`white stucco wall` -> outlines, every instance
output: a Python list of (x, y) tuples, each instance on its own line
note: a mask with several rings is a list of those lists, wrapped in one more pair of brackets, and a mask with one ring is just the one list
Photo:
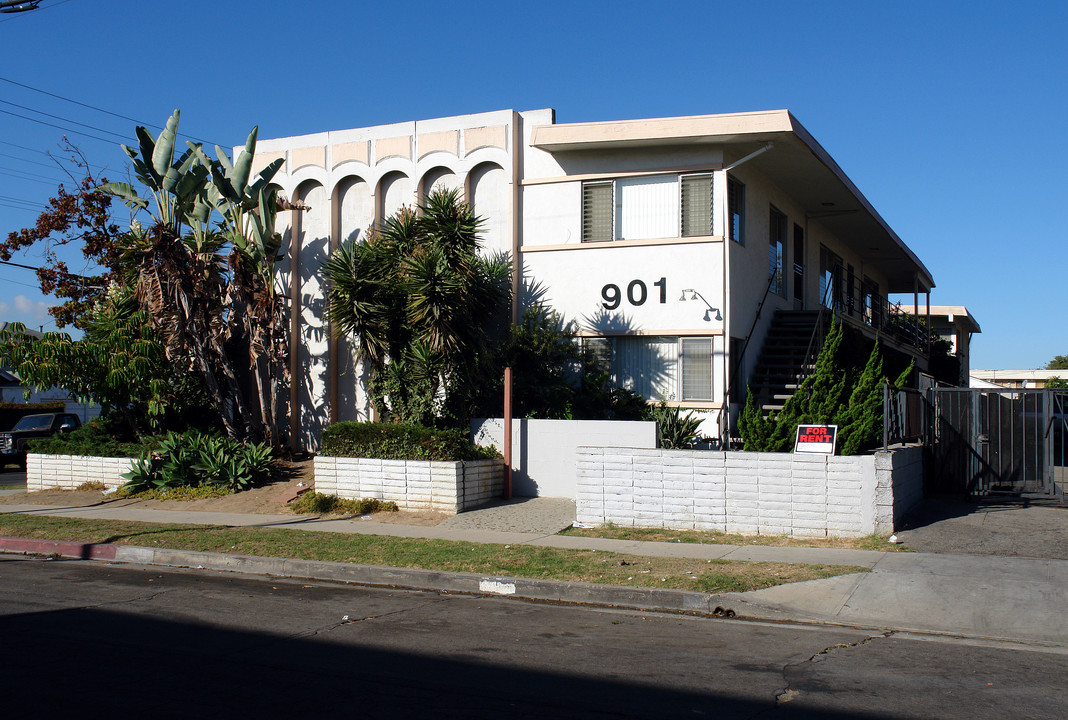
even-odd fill
[[(513, 495), (527, 497), (576, 497), (578, 449), (582, 445), (593, 444), (608, 448), (615, 447), (635, 447), (654, 448), (656, 444), (656, 427), (654, 422), (529, 419), (515, 419), (513, 423)], [(473, 419), (471, 426), (474, 442), (481, 446), (494, 446), (503, 452), (504, 434), (503, 419)]]

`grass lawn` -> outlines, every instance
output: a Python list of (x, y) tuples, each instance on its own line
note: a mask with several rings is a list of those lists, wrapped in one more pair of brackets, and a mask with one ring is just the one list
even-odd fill
[(714, 531), (695, 531), (622, 527), (609, 524), (595, 528), (569, 528), (559, 533), (565, 535), (625, 540), (706, 544), (757, 545), (783, 547), (805, 547), (871, 550), (894, 552), (913, 552), (902, 544), (890, 543), (887, 538), (874, 535), (859, 538), (795, 537), (779, 535), (745, 535), (731, 534)]
[(249, 555), (352, 563), (635, 586), (669, 588), (707, 592), (748, 591), (789, 583), (869, 571), (860, 567), (844, 565), (822, 565), (640, 557), (593, 550), (577, 550), (337, 533), (250, 527), (229, 527), (66, 518), (0, 513), (0, 536), (96, 543), (109, 543)]

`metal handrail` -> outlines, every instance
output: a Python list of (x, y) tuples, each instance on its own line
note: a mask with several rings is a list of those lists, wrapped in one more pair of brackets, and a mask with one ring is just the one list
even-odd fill
[[(736, 367), (741, 368), (741, 361), (744, 356), (773, 284), (776, 278), (776, 273), (771, 273), (764, 293), (749, 331), (744, 340), (735, 363)], [(727, 447), (729, 440), (729, 412), (720, 411), (720, 442), (723, 447)], [(723, 406), (724, 410), (729, 407), (730, 395), (735, 386), (738, 373), (729, 373), (729, 382), (725, 385)]]

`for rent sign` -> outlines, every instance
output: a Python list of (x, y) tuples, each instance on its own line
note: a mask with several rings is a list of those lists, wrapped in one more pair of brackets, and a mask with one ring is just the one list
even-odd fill
[(813, 453), (834, 454), (837, 434), (837, 425), (798, 425), (794, 453)]

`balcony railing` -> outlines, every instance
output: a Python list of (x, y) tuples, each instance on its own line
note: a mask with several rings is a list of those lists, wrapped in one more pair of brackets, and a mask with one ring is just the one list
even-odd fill
[(930, 335), (923, 320), (904, 310), (901, 303), (890, 303), (888, 299), (876, 291), (873, 286), (863, 282), (846, 283), (842, 281), (843, 275), (842, 266), (836, 266), (833, 276), (833, 280), (824, 292), (823, 305), (846, 317), (868, 326), (886, 337), (927, 354), (930, 350)]

